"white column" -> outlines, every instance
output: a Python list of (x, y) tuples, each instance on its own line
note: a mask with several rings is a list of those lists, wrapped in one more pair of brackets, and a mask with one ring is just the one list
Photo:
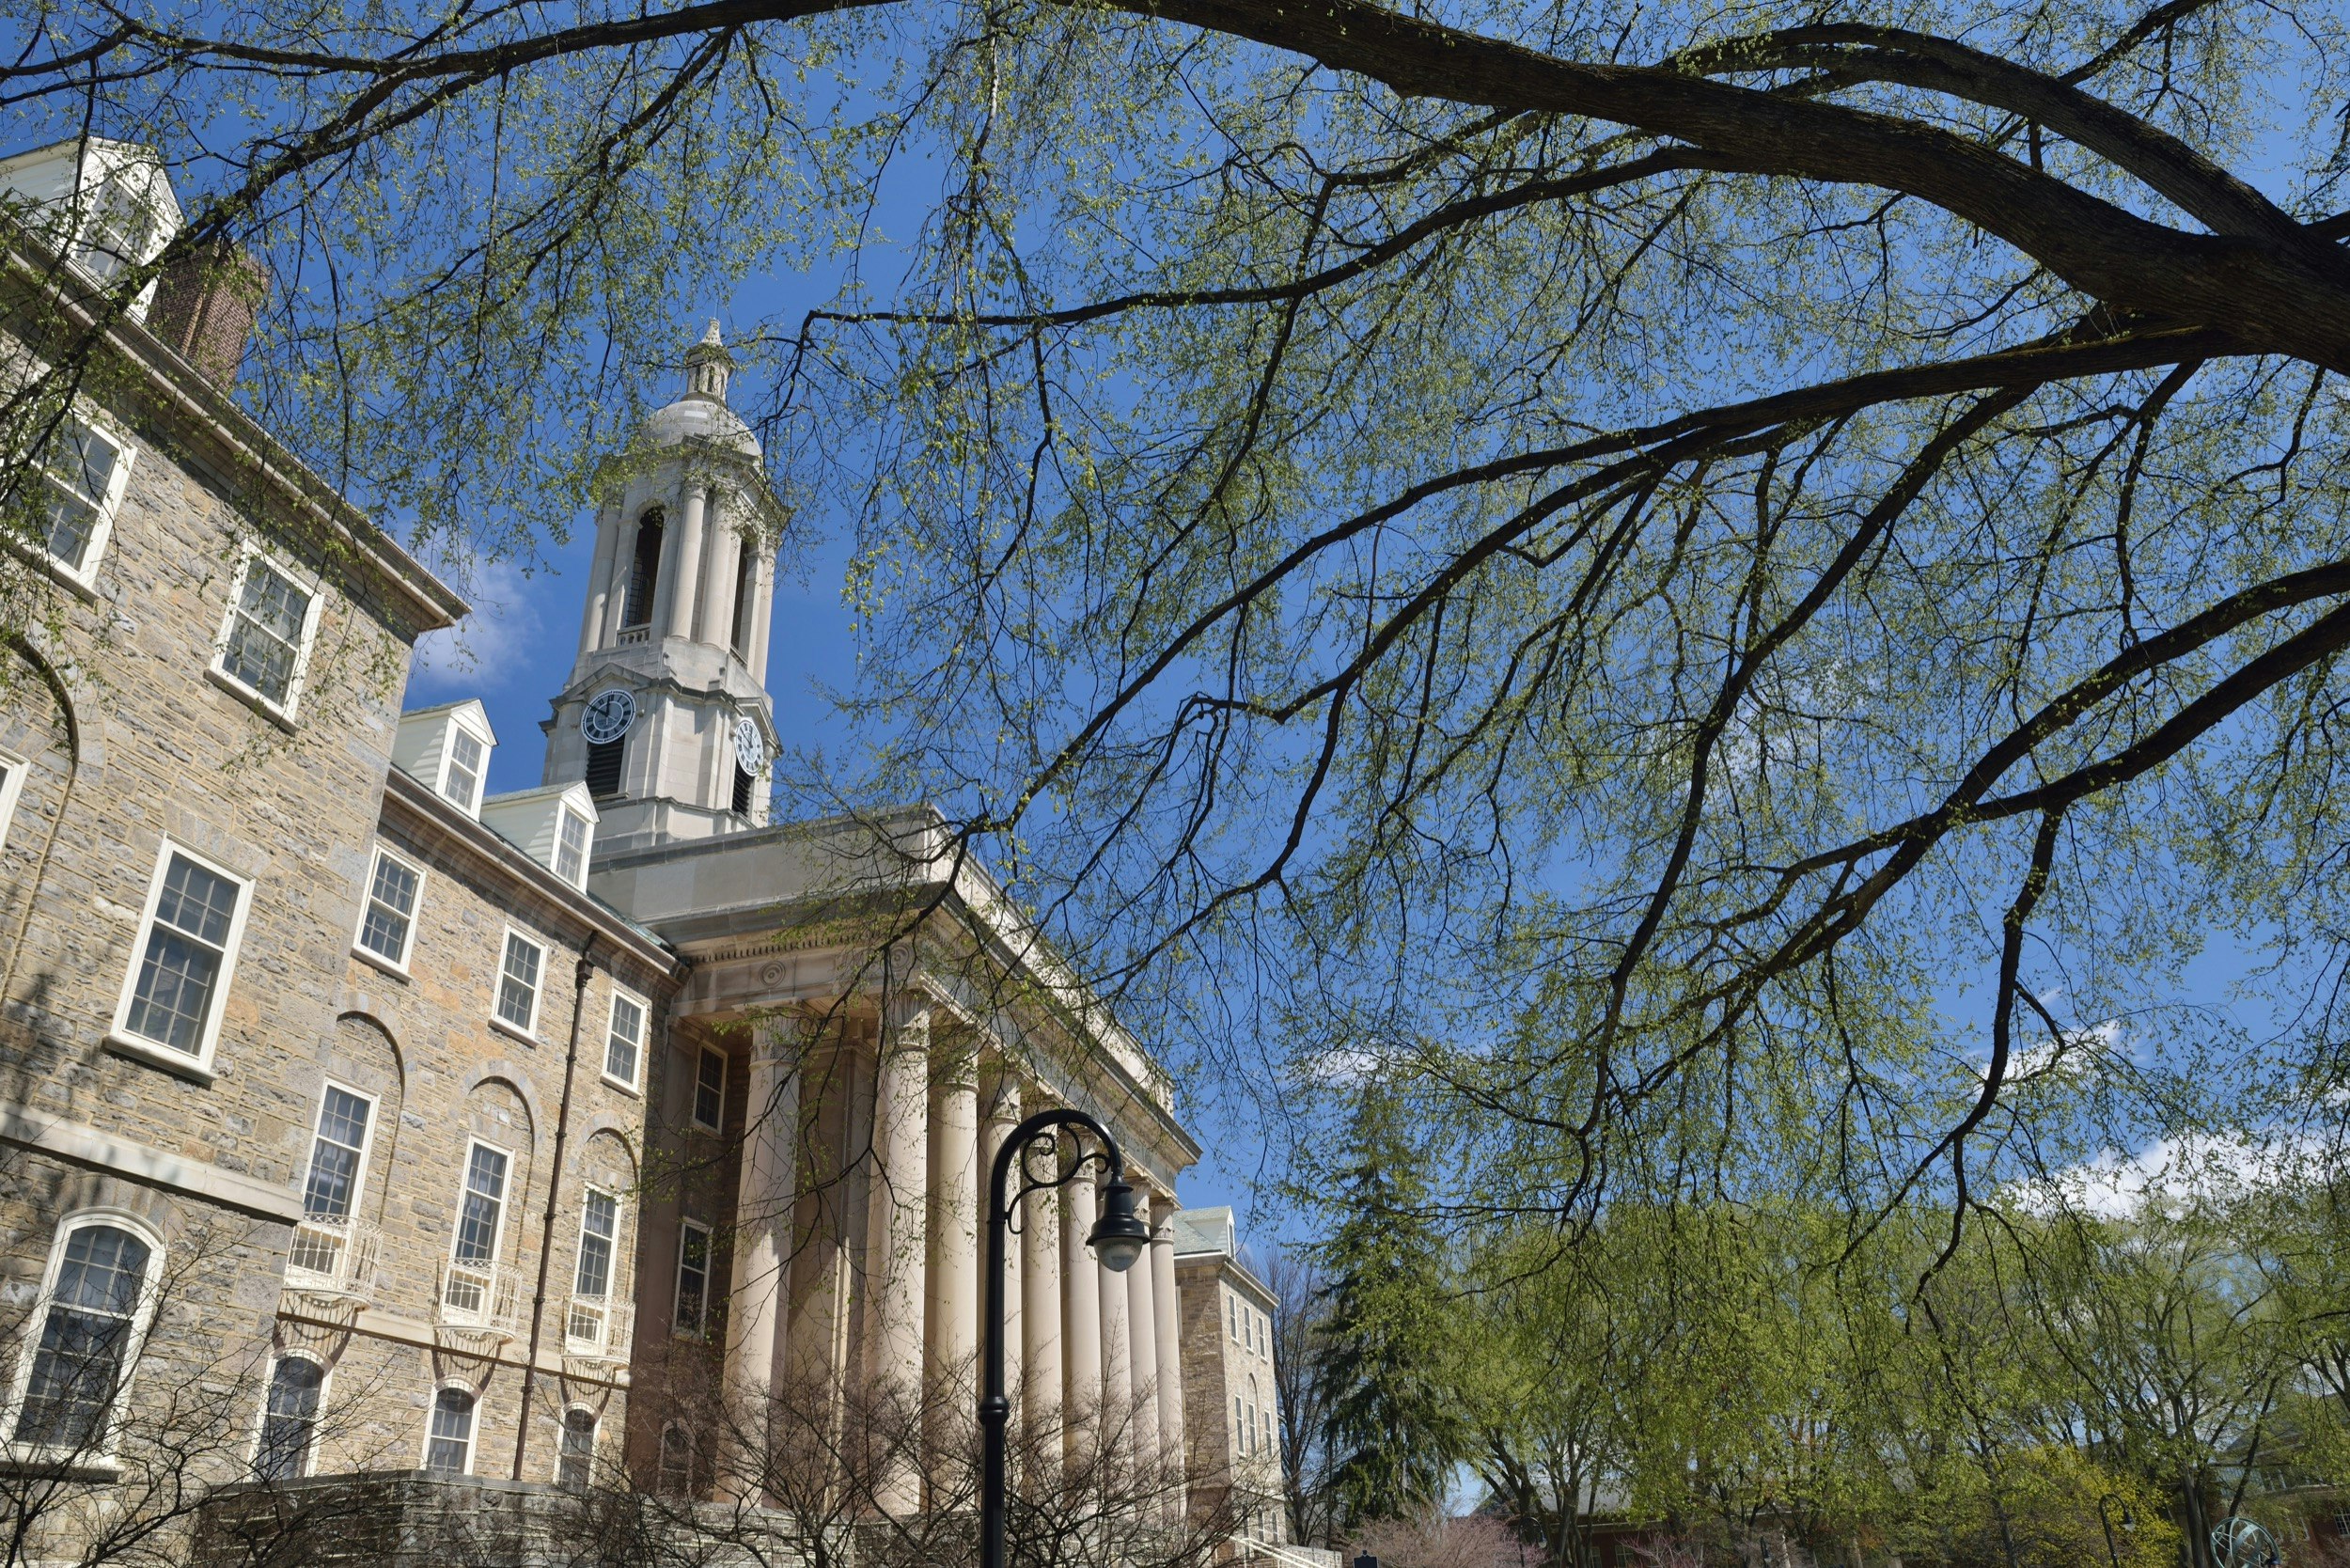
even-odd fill
[(1089, 1172), (1065, 1186), (1060, 1242), (1062, 1296), (1064, 1450), (1073, 1460), (1078, 1459), (1094, 1440), (1102, 1397), (1102, 1335), (1098, 1268), (1086, 1241), (1095, 1220), (1095, 1192)]
[(616, 507), (608, 503), (599, 510), (596, 541), (587, 581), (588, 591), (584, 604), (578, 655), (583, 658), (599, 646), (601, 631), (606, 617), (616, 535), (619, 531)]
[(623, 513), (616, 532), (615, 549), (611, 559), (607, 586), (608, 592), (603, 643), (606, 646), (616, 645), (625, 613), (628, 588), (633, 575), (639, 525), (637, 513)]
[(796, 1196), (800, 1082), (791, 1041), (778, 1028), (761, 1027), (752, 1042), (745, 1133), (735, 1231), (727, 1352), (727, 1384), (732, 1405), (732, 1436), (740, 1445), (728, 1478), (739, 1500), (756, 1505), (762, 1501), (775, 1372), (783, 1344)]
[(726, 525), (714, 493), (708, 509), (703, 585), (699, 599), (698, 639), (723, 648), (730, 646), (730, 626), (737, 563), (741, 556), (740, 540), (733, 529)]
[[(1154, 1282), (1147, 1253), (1119, 1278), (1125, 1284), (1129, 1344), (1132, 1450), (1136, 1477), (1144, 1486), (1155, 1488), (1159, 1457), (1158, 1368)], [(1148, 1213), (1148, 1193), (1139, 1194)]]
[(1061, 1198), (1050, 1189), (1031, 1193), (1023, 1202), (1020, 1262), (1023, 1388), (1021, 1397), (1021, 1414), (1034, 1457), (1040, 1463), (1049, 1463), (1054, 1448), (1046, 1440), (1059, 1425), (1063, 1395), (1063, 1354), (1061, 1295)]
[(967, 1396), (976, 1369), (979, 1267), (977, 1239), (979, 1136), (976, 1055), (960, 1040), (937, 1054), (937, 1089), (931, 1112), (933, 1143), (928, 1223), (929, 1322), (926, 1369), (930, 1387), (946, 1401), (944, 1411), (966, 1418), (973, 1401)]
[(1104, 1438), (1121, 1468), (1134, 1459), (1134, 1397), (1127, 1277), (1104, 1268), (1088, 1253), (1100, 1305), (1102, 1408)]
[[(983, 1257), (985, 1228), (1001, 1195), (991, 1187), (995, 1160), (1007, 1137), (1021, 1119), (1023, 1101), (1018, 1081), (998, 1066), (981, 1129), (977, 1173), (981, 1253)], [(1023, 1404), (1025, 1355), (1024, 1238), (1017, 1234), (1008, 1237), (1006, 1278), (1003, 1282), (1006, 1390), (1016, 1414)], [(979, 1320), (974, 1329), (981, 1345), (986, 1333), (984, 1290), (979, 1293)], [(1016, 1191), (1019, 1182), (1016, 1164), (1007, 1186)], [(1025, 1215), (1015, 1221), (1025, 1227)]]
[(662, 619), (659, 635), (692, 637), (695, 633), (707, 496), (706, 487), (698, 481), (686, 485), (681, 517), (676, 526), (673, 570), (668, 572), (665, 594), (668, 610)]
[[(878, 1163), (870, 1205), (873, 1253), (867, 1271), (874, 1278), (871, 1379), (875, 1392), (905, 1400), (909, 1412), (920, 1396), (924, 1359), (925, 1256), (924, 1227), (928, 1195), (929, 1011), (919, 996), (895, 991), (885, 995), (875, 1097), (873, 1145)], [(895, 1514), (917, 1512), (921, 1502), (920, 1474), (909, 1464), (876, 1485), (877, 1502)]]
[(748, 667), (754, 680), (762, 686), (767, 685), (767, 664), (773, 614), (774, 565), (772, 550), (762, 544), (758, 550), (758, 579), (752, 610), (751, 648), (747, 657)]
[(1170, 1200), (1159, 1209), (1146, 1262), (1152, 1273), (1158, 1381), (1160, 1451), (1176, 1487), (1169, 1503), (1179, 1518), (1187, 1507), (1187, 1498), (1182, 1489), (1188, 1460), (1184, 1421), (1184, 1391), (1181, 1348), (1181, 1306), (1174, 1262), (1175, 1249), (1172, 1221), (1174, 1206)]

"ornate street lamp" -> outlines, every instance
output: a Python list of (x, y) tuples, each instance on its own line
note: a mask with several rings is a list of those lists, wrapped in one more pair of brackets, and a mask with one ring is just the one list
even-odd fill
[[(2120, 1498), (2118, 1494), (2107, 1493), (2100, 1497), (2098, 1505), (2112, 1568), (2121, 1568), (2114, 1532), (2114, 1520), (2108, 1512), (2109, 1505)], [(2120, 1522), (2123, 1530), (2135, 1532), (2136, 1519), (2125, 1500), (2121, 1510)]]
[[(1122, 1151), (1098, 1121), (1082, 1111), (1058, 1107), (1033, 1115), (1015, 1126), (996, 1152), (986, 1189), (988, 1202), (983, 1307), (983, 1388), (978, 1409), (983, 1445), (980, 1510), (980, 1568), (1004, 1568), (1006, 1548), (1006, 1431), (1010, 1408), (1005, 1384), (1007, 1235), (1021, 1200), (1028, 1192), (1066, 1185), (1097, 1162), (1108, 1179), (1101, 1189), (1101, 1209), (1087, 1241), (1104, 1267), (1120, 1274), (1135, 1264), (1150, 1243), (1150, 1226), (1136, 1211), (1136, 1193), (1124, 1178)], [(1089, 1152), (1079, 1142), (1073, 1158), (1062, 1165), (1059, 1138), (1049, 1136), (1063, 1125), (1089, 1133), (1099, 1148)], [(1006, 1197), (1004, 1187), (1016, 1160), (1021, 1179), (1018, 1190)], [(1050, 1173), (1038, 1170), (1031, 1157), (1049, 1152), (1053, 1162)]]

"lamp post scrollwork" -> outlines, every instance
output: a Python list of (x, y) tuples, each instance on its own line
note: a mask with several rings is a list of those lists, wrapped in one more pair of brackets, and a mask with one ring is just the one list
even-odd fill
[[(1006, 1306), (1007, 1240), (1028, 1193), (1063, 1187), (1097, 1167), (1104, 1175), (1099, 1215), (1086, 1241), (1104, 1267), (1120, 1274), (1132, 1267), (1150, 1243), (1150, 1225), (1136, 1212), (1136, 1194), (1125, 1178), (1124, 1156), (1118, 1143), (1096, 1119), (1079, 1110), (1055, 1107), (1026, 1118), (1012, 1129), (995, 1153), (988, 1182), (983, 1295), (983, 1379), (978, 1412), (982, 1442), (980, 1568), (1005, 1568), (1007, 1486), (1006, 1432), (1010, 1410), (1006, 1387)], [(1058, 1133), (1065, 1127), (1076, 1135), (1066, 1151)], [(1005, 1188), (1016, 1167), (1020, 1184), (1008, 1197)]]

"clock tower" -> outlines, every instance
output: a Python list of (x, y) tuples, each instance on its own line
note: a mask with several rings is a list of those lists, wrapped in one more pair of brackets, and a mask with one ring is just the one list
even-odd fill
[(650, 415), (628, 447), (603, 464), (596, 537), (574, 666), (548, 721), (544, 783), (587, 782), (599, 812), (598, 851), (710, 838), (766, 823), (776, 737), (764, 680), (781, 510), (764, 479), (759, 441), (726, 401), (732, 361), (714, 322), (686, 356), (686, 388), (681, 398)]

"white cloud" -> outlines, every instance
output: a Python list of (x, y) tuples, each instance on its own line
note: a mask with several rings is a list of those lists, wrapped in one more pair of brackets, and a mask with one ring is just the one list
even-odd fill
[(541, 632), (534, 584), (509, 563), (494, 561), (453, 568), (442, 562), (435, 569), (456, 581), (474, 609), (457, 627), (427, 634), (418, 639), (412, 663), (412, 692), (438, 696), (467, 694), (498, 689), (516, 675), (536, 672)]

